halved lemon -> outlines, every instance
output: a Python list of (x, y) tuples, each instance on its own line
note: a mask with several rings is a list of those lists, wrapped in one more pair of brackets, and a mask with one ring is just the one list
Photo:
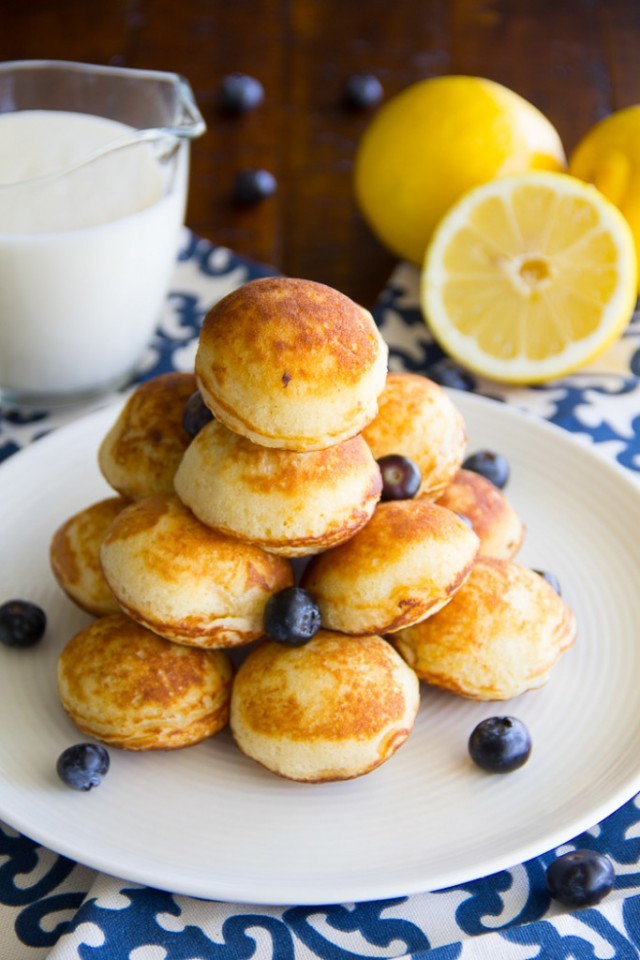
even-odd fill
[(511, 383), (536, 383), (562, 376), (590, 362), (622, 335), (636, 305), (636, 257), (632, 233), (621, 212), (594, 187), (564, 173), (534, 172), (495, 179), (466, 193), (442, 219), (427, 250), (421, 278), (421, 307), (432, 333), (444, 350), (468, 368), (488, 378)]

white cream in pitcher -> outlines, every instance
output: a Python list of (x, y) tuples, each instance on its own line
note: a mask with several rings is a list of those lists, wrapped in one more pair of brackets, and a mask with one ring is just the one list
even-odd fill
[(85, 159), (109, 142), (121, 140), (135, 132), (130, 126), (98, 116), (62, 111), (26, 110), (0, 115), (0, 382), (5, 392), (31, 390), (36, 395), (72, 394), (117, 382), (129, 372), (133, 358), (140, 358), (157, 324), (175, 260), (185, 205), (188, 168), (188, 143), (179, 142), (176, 162), (161, 163), (152, 143), (142, 142), (124, 147), (88, 164)]

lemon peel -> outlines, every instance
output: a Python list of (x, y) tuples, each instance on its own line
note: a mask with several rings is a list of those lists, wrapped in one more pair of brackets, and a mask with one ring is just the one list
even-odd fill
[[(612, 113), (597, 123), (584, 135), (570, 155), (569, 172), (580, 179), (592, 184), (619, 208), (632, 230), (639, 266), (640, 262), (640, 105), (634, 105)], [(638, 275), (640, 284), (640, 269)]]
[(423, 80), (409, 86), (379, 108), (359, 142), (354, 162), (354, 186), (356, 201), (371, 229), (385, 246), (403, 258), (421, 264), (427, 244), (436, 225), (452, 204), (470, 189), (495, 177), (538, 169), (563, 170), (567, 163), (559, 135), (551, 123), (535, 106), (506, 87), (484, 78), (459, 75), (447, 75)]

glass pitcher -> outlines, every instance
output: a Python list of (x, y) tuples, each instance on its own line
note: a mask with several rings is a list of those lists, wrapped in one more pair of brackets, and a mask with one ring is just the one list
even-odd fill
[(184, 219), (188, 186), (189, 141), (205, 132), (205, 125), (187, 80), (178, 74), (54, 61), (0, 62), (0, 401), (4, 406), (44, 407), (73, 402), (112, 390), (129, 379), (157, 325), (171, 278)]

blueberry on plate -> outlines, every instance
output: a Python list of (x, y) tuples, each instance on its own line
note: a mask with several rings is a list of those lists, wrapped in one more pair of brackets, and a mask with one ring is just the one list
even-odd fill
[(598, 903), (611, 892), (615, 881), (614, 867), (608, 857), (596, 851), (582, 848), (563, 854), (550, 864), (546, 872), (546, 883), (550, 895), (564, 905), (571, 907), (581, 907), (592, 906)]
[(344, 90), (344, 102), (348, 107), (359, 109), (375, 106), (383, 98), (383, 88), (381, 83), (375, 75), (367, 73), (358, 73), (351, 76), (347, 79)]
[(91, 743), (78, 743), (65, 749), (58, 759), (56, 769), (59, 777), (67, 785), (76, 790), (87, 791), (99, 785), (109, 769), (110, 761), (107, 749), (103, 746)]
[(233, 199), (238, 203), (244, 205), (253, 205), (276, 193), (277, 183), (275, 177), (269, 171), (262, 169), (249, 169), (238, 172), (233, 185)]
[(295, 646), (303, 645), (313, 638), (321, 626), (321, 616), (319, 608), (313, 596), (307, 591), (299, 587), (291, 586), (272, 595), (265, 606), (264, 619), (264, 628), (267, 635), (274, 641)]
[(474, 530), (473, 523), (469, 517), (462, 513), (456, 511), (456, 515), (471, 529)]
[(44, 634), (46, 627), (46, 615), (40, 607), (32, 602), (19, 599), (11, 599), (0, 606), (0, 642), (7, 646), (24, 648), (32, 646), (38, 642)]
[(213, 413), (205, 404), (199, 390), (196, 390), (187, 400), (184, 408), (183, 417), (183, 426), (187, 434), (192, 438), (196, 436), (205, 425), (213, 419)]
[(462, 468), (480, 474), (490, 481), (499, 489), (503, 489), (508, 482), (510, 470), (508, 460), (501, 454), (487, 449), (477, 451), (465, 459), (462, 464)]
[(495, 773), (509, 773), (521, 767), (528, 759), (531, 752), (531, 738), (526, 726), (519, 719), (509, 716), (495, 716), (481, 721), (473, 730), (468, 742), (469, 753), (473, 761), (484, 770)]
[(222, 80), (219, 89), (219, 102), (221, 109), (225, 112), (233, 114), (242, 114), (252, 110), (261, 104), (264, 98), (264, 90), (262, 84), (255, 77), (239, 72), (227, 74)]
[(562, 594), (560, 583), (556, 575), (551, 572), (546, 570), (537, 569), (533, 571), (536, 573), (549, 583), (558, 595), (561, 596)]
[(382, 487), (381, 500), (385, 501), (392, 500), (402, 500), (414, 498), (420, 487), (422, 481), (421, 472), (417, 465), (411, 458), (398, 454), (390, 454), (380, 457), (377, 461), (382, 477)]
[(440, 385), (445, 387), (457, 389), (463, 391), (469, 391), (473, 390), (475, 383), (473, 377), (450, 358), (444, 357), (437, 361), (427, 368), (426, 373), (427, 378)]

